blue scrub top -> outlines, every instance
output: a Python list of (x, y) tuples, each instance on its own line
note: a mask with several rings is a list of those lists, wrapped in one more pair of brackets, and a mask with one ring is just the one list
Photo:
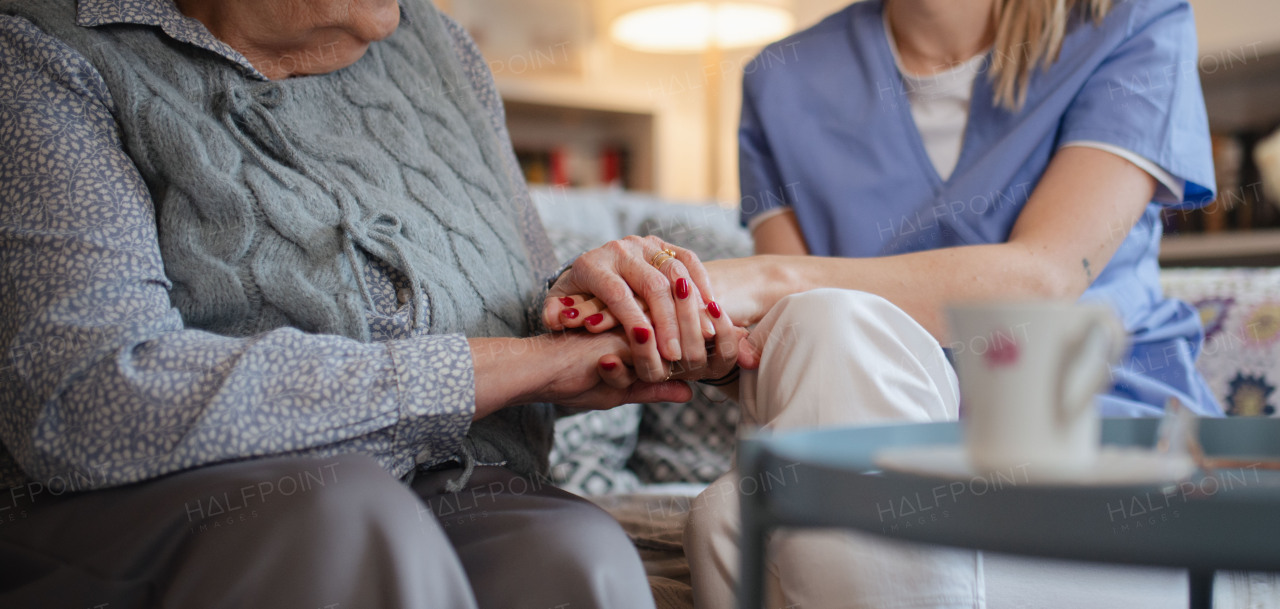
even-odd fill
[(950, 179), (942, 180), (929, 159), (910, 112), (910, 106), (884, 30), (881, 0), (853, 4), (813, 27), (770, 46), (745, 67), (743, 105), (739, 138), (743, 222), (779, 205), (793, 208), (811, 253), (822, 256), (874, 257), (955, 246), (1004, 242), (1055, 151), (1064, 143), (1087, 140), (1118, 146), (1152, 162), (1186, 183), (1183, 200), (1170, 204), (1152, 203), (1081, 300), (1106, 302), (1113, 306), (1134, 340), (1131, 354), (1113, 370), (1114, 388), (1098, 400), (1104, 416), (1158, 415), (1171, 396), (1204, 415), (1222, 412), (1194, 364), (1204, 338), (1198, 313), (1184, 302), (1162, 296), (1157, 258), (1163, 206), (1193, 208), (1211, 202), (1215, 191), (1208, 126), (1197, 69), (1197, 47), (1191, 7), (1178, 0), (1121, 0), (1100, 25), (1077, 17), (1069, 26), (1059, 59), (1046, 71), (1037, 67), (1031, 79), (1025, 106), (1015, 113), (996, 106), (985, 66), (976, 80), (960, 157)]

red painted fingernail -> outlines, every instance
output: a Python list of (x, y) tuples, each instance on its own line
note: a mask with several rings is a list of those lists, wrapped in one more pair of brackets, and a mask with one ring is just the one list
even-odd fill
[(632, 333), (637, 344), (644, 344), (650, 339), (650, 330), (647, 328), (634, 328)]
[(602, 313), (597, 313), (590, 316), (585, 319), (585, 323), (589, 325), (596, 325), (601, 324), (604, 318)]
[(617, 362), (606, 362), (601, 364), (601, 367), (606, 371), (610, 371), (614, 370), (617, 366)]
[(689, 294), (689, 287), (687, 279), (683, 278), (678, 278), (675, 285), (677, 297), (682, 300), (688, 298)]
[(564, 306), (569, 307), (574, 307), (575, 303), (574, 299), (570, 297), (560, 297), (560, 301)]
[(710, 314), (713, 318), (719, 319), (721, 317), (722, 313), (720, 306), (716, 302), (712, 301), (707, 305), (707, 309)]
[(563, 310), (562, 315), (568, 319), (574, 319), (578, 317), (579, 311), (575, 308), (571, 308)]

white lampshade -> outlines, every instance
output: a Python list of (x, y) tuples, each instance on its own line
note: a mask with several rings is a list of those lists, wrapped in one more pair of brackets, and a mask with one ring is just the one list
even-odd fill
[(638, 51), (662, 53), (683, 53), (700, 52), (712, 47), (724, 49), (762, 45), (779, 39), (794, 31), (795, 19), (788, 0), (734, 0), (712, 1), (670, 0), (615, 0), (616, 10), (610, 26), (611, 37), (618, 44)]

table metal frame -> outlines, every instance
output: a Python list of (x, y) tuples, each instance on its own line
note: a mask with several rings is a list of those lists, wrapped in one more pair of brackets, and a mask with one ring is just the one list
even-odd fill
[[(1211, 607), (1215, 570), (1280, 571), (1280, 543), (1259, 529), (1275, 522), (1280, 510), (1280, 473), (1258, 467), (1219, 471), (1217, 477), (1198, 475), (1181, 482), (1104, 486), (1038, 485), (993, 473), (980, 493), (977, 475), (969, 481), (878, 471), (873, 463), (874, 454), (884, 448), (917, 445), (957, 445), (963, 437), (959, 423), (928, 423), (823, 429), (757, 435), (741, 442), (738, 459), (742, 513), (739, 599), (742, 609), (762, 607), (767, 536), (775, 528), (845, 527), (904, 540), (1032, 556), (1189, 569), (1189, 605), (1194, 609)], [(1200, 427), (1200, 440), (1208, 455), (1280, 460), (1280, 419), (1204, 419)], [(1153, 446), (1158, 419), (1107, 419), (1101, 426), (1104, 445)], [(893, 502), (908, 502), (915, 513), (937, 509), (947, 517), (910, 527)]]

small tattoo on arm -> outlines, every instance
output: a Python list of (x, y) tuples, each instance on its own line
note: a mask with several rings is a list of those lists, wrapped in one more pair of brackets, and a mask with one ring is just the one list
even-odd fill
[(1091, 269), (1089, 260), (1086, 258), (1082, 259), (1083, 268), (1086, 274), (1087, 280), (1090, 284), (1093, 280), (1093, 277)]

